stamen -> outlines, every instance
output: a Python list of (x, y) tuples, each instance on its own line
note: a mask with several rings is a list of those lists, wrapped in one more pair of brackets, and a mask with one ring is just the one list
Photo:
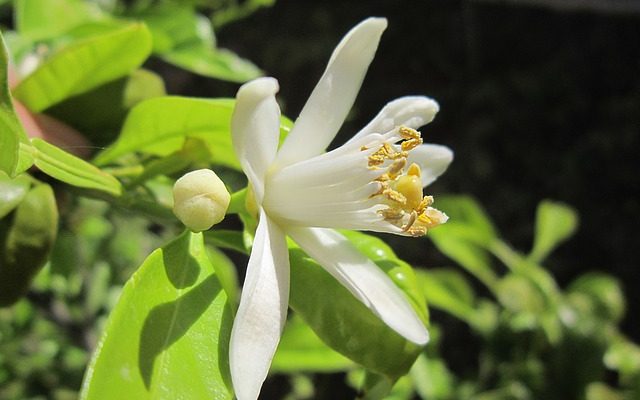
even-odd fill
[[(408, 154), (412, 150), (423, 143), (420, 132), (414, 129), (404, 126), (400, 126), (397, 131), (401, 141), (400, 149), (387, 142), (382, 143), (379, 148), (368, 157), (368, 165), (370, 169), (378, 169), (388, 161), (393, 161), (387, 166), (386, 171), (372, 181), (379, 184), (377, 191), (368, 197), (372, 199), (378, 196), (385, 198), (380, 201), (388, 207), (376, 211), (384, 220), (399, 228), (408, 235), (415, 236), (423, 236), (432, 228), (446, 222), (448, 218), (445, 214), (436, 209), (431, 207), (434, 201), (433, 196), (423, 196), (420, 166), (414, 163), (409, 166), (405, 172)], [(359, 150), (364, 151), (370, 148), (363, 145)]]

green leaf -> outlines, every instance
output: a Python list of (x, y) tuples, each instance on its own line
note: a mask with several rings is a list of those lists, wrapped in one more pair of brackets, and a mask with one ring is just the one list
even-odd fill
[(227, 50), (215, 48), (215, 40), (210, 22), (207, 18), (196, 13), (194, 9), (190, 7), (165, 4), (147, 10), (143, 13), (134, 15), (135, 17), (140, 18), (148, 25), (153, 36), (154, 52), (166, 61), (180, 67), (204, 76), (238, 82), (243, 82), (258, 77), (262, 72), (250, 62), (241, 58)]
[(93, 165), (54, 146), (41, 139), (35, 138), (32, 141), (34, 151), (35, 165), (45, 173), (61, 181), (73, 186), (88, 189), (92, 189), (104, 192), (114, 196), (119, 196), (122, 192), (122, 188), (120, 182), (112, 176), (102, 171)]
[(228, 348), (232, 319), (226, 295), (208, 258), (201, 234), (185, 232), (174, 241), (152, 253), (125, 285), (119, 301), (112, 313), (97, 350), (87, 370), (80, 399), (112, 399), (116, 398), (147, 399), (174, 398), (197, 399), (232, 399), (228, 366)]
[(343, 371), (351, 368), (354, 366), (353, 362), (333, 350), (321, 341), (318, 337), (304, 321), (295, 315), (288, 320), (281, 338), (271, 366), (270, 373), (277, 373), (318, 372), (325, 373)]
[(21, 175), (13, 179), (9, 178), (5, 173), (0, 171), (0, 219), (2, 218), (12, 211), (23, 199), (29, 190), (31, 183), (30, 179), (26, 175)]
[(226, 49), (214, 49), (197, 44), (181, 47), (162, 55), (162, 58), (166, 61), (195, 73), (205, 76), (240, 83), (256, 78), (262, 75), (262, 71), (249, 61)]
[(328, 346), (352, 360), (375, 372), (386, 376), (393, 380), (406, 373), (419, 353), (421, 348), (403, 338), (386, 325), (318, 264), (299, 249), (290, 249), (291, 278), (290, 293), (290, 305)]
[(202, 139), (209, 147), (214, 159), (219, 163), (238, 169), (239, 164), (235, 157), (229, 132), (231, 114), (233, 107), (233, 100), (227, 99), (209, 100), (178, 97), (171, 96), (154, 98), (142, 102), (132, 109), (127, 118), (118, 140), (114, 144), (96, 157), (95, 162), (100, 165), (108, 163), (125, 154), (137, 151), (164, 156), (181, 149), (186, 139), (190, 137)]
[(603, 273), (591, 272), (580, 276), (568, 286), (568, 292), (569, 298), (576, 304), (583, 305), (585, 313), (591, 314), (616, 323), (620, 322), (624, 315), (626, 307), (624, 294), (622, 290), (620, 282), (614, 277)]
[[(239, 170), (240, 166), (231, 143), (230, 122), (234, 104), (233, 99), (202, 99), (169, 96), (150, 99), (142, 102), (132, 109), (127, 118), (118, 140), (111, 146), (97, 156), (95, 160), (99, 166), (111, 162), (119, 157), (136, 151), (161, 156), (166, 156), (182, 148), (187, 138), (196, 138), (203, 141), (211, 154), (211, 162)], [(291, 125), (290, 121), (282, 117), (281, 138), (285, 135)]]
[(412, 378), (417, 392), (423, 400), (431, 400), (450, 399), (454, 391), (454, 377), (445, 364), (441, 359), (432, 359), (423, 353), (419, 356), (409, 374)]
[(47, 110), (47, 114), (64, 121), (78, 130), (96, 146), (105, 146), (111, 144), (117, 136), (130, 108), (144, 100), (165, 95), (164, 83), (161, 77), (150, 71), (142, 69), (137, 69), (127, 76), (100, 86), (80, 95), (65, 100)]
[(15, 18), (16, 28), (20, 34), (25, 36), (34, 41), (56, 37), (76, 26), (91, 20), (97, 19), (101, 17), (101, 12), (95, 4), (79, 0), (15, 0)]
[[(489, 217), (478, 202), (474, 198), (466, 196), (440, 196), (436, 199), (438, 208), (444, 211), (450, 218), (448, 222), (442, 226), (450, 229), (453, 225), (456, 229), (456, 235), (483, 247), (489, 246), (493, 240), (497, 239), (497, 232)], [(442, 230), (439, 226), (428, 234)]]
[(50, 186), (41, 183), (30, 190), (16, 209), (11, 225), (6, 229), (0, 229), (0, 306), (6, 306), (16, 301), (27, 291), (34, 276), (42, 268), (46, 262), (56, 237), (58, 222), (58, 214), (54, 194)]
[(8, 68), (9, 62), (8, 55), (4, 39), (0, 33), (0, 137), (0, 170), (12, 177), (19, 172), (18, 169), (24, 169), (29, 168), (18, 168), (20, 142), (26, 142), (26, 135), (15, 111), (8, 84)]
[(14, 95), (32, 111), (39, 112), (70, 97), (83, 93), (103, 84), (128, 74), (136, 68), (147, 58), (151, 51), (151, 38), (147, 28), (142, 24), (136, 23), (98, 36), (94, 36), (71, 45), (65, 48), (52, 56), (15, 88)]
[(573, 235), (577, 228), (578, 224), (578, 215), (574, 209), (562, 203), (545, 200), (540, 203), (538, 207), (536, 216), (535, 235), (533, 249), (529, 255), (529, 259), (535, 262), (539, 262), (545, 259), (553, 249)]
[(457, 270), (446, 268), (437, 269), (421, 270), (416, 271), (417, 278), (429, 305), (443, 310), (465, 321), (471, 323), (476, 314), (475, 305), (475, 295), (472, 288), (463, 275)]
[(404, 293), (416, 312), (425, 324), (429, 324), (429, 315), (424, 295), (418, 283), (414, 270), (410, 265), (398, 258), (390, 247), (380, 239), (374, 236), (357, 231), (346, 231), (340, 231), (355, 247), (378, 265)]

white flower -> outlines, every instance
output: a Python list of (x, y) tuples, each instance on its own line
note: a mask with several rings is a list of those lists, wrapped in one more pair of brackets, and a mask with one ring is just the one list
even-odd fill
[(422, 188), (437, 178), (452, 160), (452, 152), (444, 146), (423, 145), (420, 135), (415, 129), (431, 121), (438, 109), (438, 104), (425, 96), (404, 97), (388, 103), (375, 118), (349, 141), (335, 150), (324, 153), (351, 108), (387, 23), (383, 18), (369, 18), (350, 31), (335, 49), (326, 69), (282, 146), (278, 151), (280, 111), (275, 99), (279, 84), (272, 78), (260, 78), (243, 85), (238, 92), (232, 123), (233, 145), (252, 189), (259, 212), (259, 221), (249, 261), (240, 304), (233, 326), (230, 345), (230, 365), (233, 384), (238, 400), (256, 399), (266, 376), (286, 319), (289, 289), (289, 262), (285, 234), (290, 237), (392, 329), (414, 343), (425, 344), (428, 340), (427, 330), (401, 292), (376, 265), (353, 247), (344, 236), (329, 228), (367, 230), (417, 236), (425, 234), (428, 229), (446, 221), (447, 216), (430, 206), (433, 198), (422, 195)]

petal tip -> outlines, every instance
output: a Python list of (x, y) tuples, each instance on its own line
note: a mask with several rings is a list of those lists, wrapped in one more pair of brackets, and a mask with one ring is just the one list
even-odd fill
[(270, 77), (261, 77), (248, 82), (242, 85), (238, 91), (237, 96), (237, 101), (257, 101), (276, 94), (279, 90), (279, 85), (277, 79)]

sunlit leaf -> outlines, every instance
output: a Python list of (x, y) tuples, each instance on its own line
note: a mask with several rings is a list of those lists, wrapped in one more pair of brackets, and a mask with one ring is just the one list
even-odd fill
[(440, 231), (442, 227), (446, 227), (450, 230), (452, 226), (456, 228), (456, 235), (467, 240), (484, 247), (489, 246), (493, 240), (497, 238), (497, 232), (490, 219), (482, 207), (476, 200), (471, 197), (465, 196), (439, 196), (437, 199), (437, 207), (445, 212), (449, 217), (449, 221), (444, 225), (433, 230), (432, 232), (436, 232)]
[[(140, 152), (162, 156), (166, 156), (182, 148), (187, 138), (194, 138), (199, 139), (206, 144), (211, 154), (211, 162), (237, 169), (241, 169), (231, 143), (230, 126), (230, 121), (234, 103), (233, 99), (202, 99), (168, 96), (150, 99), (142, 102), (132, 109), (127, 118), (118, 140), (111, 146), (97, 156), (95, 160), (97, 164), (102, 165), (110, 162), (123, 155), (135, 152)], [(292, 123), (283, 117), (281, 130), (283, 136), (287, 128)]]
[(201, 234), (185, 233), (171, 243), (153, 252), (126, 284), (116, 307), (111, 314), (109, 321), (86, 374), (80, 399), (165, 399), (232, 399), (228, 366), (228, 345), (232, 319), (226, 295), (208, 258)]
[(373, 371), (394, 379), (406, 373), (419, 353), (421, 348), (403, 338), (385, 324), (319, 265), (299, 249), (290, 249), (291, 276), (290, 305), (326, 344), (343, 355)]
[(35, 165), (45, 173), (57, 179), (70, 185), (82, 188), (102, 191), (118, 197), (122, 192), (122, 187), (118, 180), (89, 163), (64, 151), (56, 146), (52, 145), (41, 139), (35, 138), (32, 142), (34, 150)]
[(564, 204), (547, 200), (540, 203), (537, 210), (536, 219), (534, 245), (529, 257), (532, 261), (539, 262), (546, 258), (552, 250), (564, 241), (573, 235), (578, 225), (578, 215), (574, 209)]
[(236, 82), (245, 82), (261, 75), (262, 71), (249, 61), (240, 57), (234, 53), (226, 49), (213, 49), (204, 47), (200, 45), (189, 45), (173, 50), (162, 56), (163, 59), (171, 63), (201, 75)]
[(453, 393), (454, 389), (454, 377), (445, 364), (441, 359), (432, 359), (423, 353), (419, 356), (411, 370), (410, 375), (413, 379), (415, 386), (417, 392), (423, 400), (432, 400), (449, 399)]
[(375, 236), (369, 235), (359, 231), (341, 231), (342, 234), (361, 252), (376, 263), (392, 280), (402, 291), (407, 297), (409, 301), (422, 320), (425, 324), (429, 324), (429, 314), (426, 305), (425, 297), (419, 285), (413, 269), (410, 265), (398, 258), (390, 247), (383, 241)]
[(45, 264), (56, 237), (58, 222), (58, 214), (54, 194), (50, 186), (42, 183), (30, 189), (16, 209), (10, 226), (6, 229), (0, 229), (0, 306), (4, 306), (12, 303), (19, 299), (28, 289), (31, 281), (35, 275)]
[(312, 372), (330, 372), (343, 371), (354, 366), (353, 362), (330, 348), (320, 340), (314, 332), (298, 317), (294, 316), (288, 320), (270, 369), (271, 373), (282, 373), (301, 372), (305, 371)]
[(136, 68), (147, 58), (151, 51), (151, 37), (146, 27), (142, 24), (137, 23), (97, 36), (91, 37), (73, 44), (53, 55), (31, 74), (23, 79), (14, 91), (15, 97), (21, 101), (30, 109), (36, 112), (41, 111), (69, 97), (83, 93), (98, 86), (128, 74)]
[(20, 34), (26, 36), (32, 40), (39, 40), (51, 38), (61, 34), (76, 26), (91, 20), (101, 18), (101, 12), (94, 3), (78, 0), (15, 0), (15, 18), (16, 28)]
[(4, 39), (0, 33), (0, 170), (11, 176), (27, 168), (18, 168), (20, 143), (26, 141), (26, 135), (20, 123), (15, 111), (9, 89), (8, 78), (8, 65), (9, 61)]
[(0, 219), (7, 215), (10, 212), (19, 204), (27, 193), (31, 185), (30, 179), (26, 175), (21, 175), (13, 179), (9, 178), (4, 172), (0, 171)]

